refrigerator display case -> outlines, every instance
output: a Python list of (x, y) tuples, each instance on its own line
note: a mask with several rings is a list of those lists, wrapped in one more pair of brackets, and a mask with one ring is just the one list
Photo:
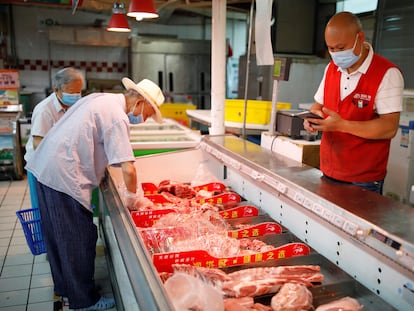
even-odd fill
[(133, 81), (139, 81), (145, 78), (152, 80), (158, 84), (166, 96), (166, 102), (187, 102), (188, 97), (191, 96), (193, 104), (200, 109), (209, 109), (211, 105), (211, 97), (210, 93), (211, 85), (211, 42), (208, 40), (197, 40), (169, 38), (145, 37), (131, 37), (130, 54), (131, 74)]
[(196, 147), (200, 142), (201, 136), (198, 131), (194, 131), (184, 126), (172, 119), (164, 118), (163, 123), (159, 124), (151, 119), (143, 123), (135, 125), (130, 125), (130, 140), (135, 156), (138, 156), (177, 150)]
[[(218, 180), (224, 183), (246, 200), (258, 207), (260, 213), (269, 217), (289, 230), (289, 234), (309, 245), (312, 250), (309, 255), (292, 258), (281, 258), (263, 263), (267, 265), (306, 264), (319, 264), (326, 278), (321, 286), (313, 288), (314, 299), (319, 303), (335, 297), (354, 296), (364, 305), (364, 310), (412, 310), (414, 306), (414, 210), (393, 200), (351, 185), (338, 185), (322, 178), (319, 170), (271, 152), (257, 145), (233, 136), (219, 136), (204, 136), (197, 147), (168, 153), (156, 154), (137, 159), (136, 166), (142, 182), (158, 182), (167, 179), (183, 182), (191, 182), (201, 165)], [(108, 252), (108, 259), (118, 310), (174, 310), (155, 267), (151, 255), (147, 250), (129, 212), (123, 205), (117, 187), (123, 182), (120, 168), (109, 167), (100, 188), (100, 196), (104, 206), (100, 211), (100, 227)]]

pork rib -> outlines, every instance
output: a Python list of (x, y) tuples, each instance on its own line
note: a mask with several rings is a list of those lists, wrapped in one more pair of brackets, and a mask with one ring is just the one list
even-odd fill
[(253, 297), (265, 294), (276, 293), (284, 283), (292, 283), (301, 284), (310, 287), (314, 283), (318, 283), (323, 281), (323, 276), (320, 272), (320, 266), (304, 265), (298, 265), (296, 266), (261, 267), (240, 270), (227, 275), (231, 278), (231, 280), (223, 282), (222, 289), (225, 294), (230, 297), (239, 297), (248, 296)]
[(359, 304), (359, 303), (356, 299), (349, 297), (345, 297), (333, 301), (329, 303), (321, 305), (316, 308), (316, 311), (358, 311), (362, 310), (363, 306)]

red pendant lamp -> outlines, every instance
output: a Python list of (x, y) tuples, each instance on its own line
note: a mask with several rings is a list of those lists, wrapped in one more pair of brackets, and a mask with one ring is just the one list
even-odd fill
[(158, 14), (153, 0), (131, 0), (128, 13), (127, 14), (128, 16), (136, 18), (137, 20), (141, 20), (147, 18), (158, 18), (160, 14)]
[(128, 21), (125, 14), (124, 4), (122, 3), (114, 3), (113, 9), (112, 11), (113, 13), (108, 25), (107, 29), (108, 31), (119, 32), (130, 32), (131, 30), (129, 26)]

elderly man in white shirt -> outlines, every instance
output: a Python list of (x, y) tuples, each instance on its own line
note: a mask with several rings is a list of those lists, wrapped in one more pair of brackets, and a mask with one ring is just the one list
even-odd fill
[[(84, 86), (85, 82), (83, 74), (81, 71), (71, 67), (67, 67), (58, 71), (55, 75), (53, 81), (53, 93), (36, 105), (33, 111), (31, 119), (31, 128), (30, 135), (25, 147), (26, 151), (24, 158), (27, 163), (41, 141), (58, 120), (62, 117), (66, 110), (81, 98), (81, 92)], [(30, 195), (32, 208), (38, 208), (38, 200), (32, 174), (29, 171), (27, 175), (29, 185)]]
[(80, 310), (103, 310), (114, 307), (114, 298), (100, 296), (94, 282), (94, 265), (97, 236), (97, 229), (93, 222), (93, 215), (90, 203), (92, 190), (98, 186), (104, 176), (106, 165), (121, 166), (125, 185), (129, 195), (128, 208), (134, 209), (143, 199), (137, 193), (137, 175), (134, 164), (135, 159), (129, 138), (129, 124), (143, 122), (150, 116), (158, 122), (163, 122), (159, 108), (164, 101), (164, 97), (160, 88), (150, 80), (145, 79), (136, 84), (126, 77), (122, 81), (127, 90), (122, 94), (98, 93), (85, 96), (70, 108), (44, 139), (25, 167), (36, 177), (43, 233), (54, 282), (61, 295), (68, 298), (70, 308)]

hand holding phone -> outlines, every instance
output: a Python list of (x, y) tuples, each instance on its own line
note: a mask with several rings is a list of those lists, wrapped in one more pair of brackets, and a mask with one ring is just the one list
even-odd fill
[(305, 112), (298, 113), (297, 116), (303, 119), (311, 118), (320, 119), (325, 119), (322, 117), (321, 116), (309, 111), (303, 111)]

